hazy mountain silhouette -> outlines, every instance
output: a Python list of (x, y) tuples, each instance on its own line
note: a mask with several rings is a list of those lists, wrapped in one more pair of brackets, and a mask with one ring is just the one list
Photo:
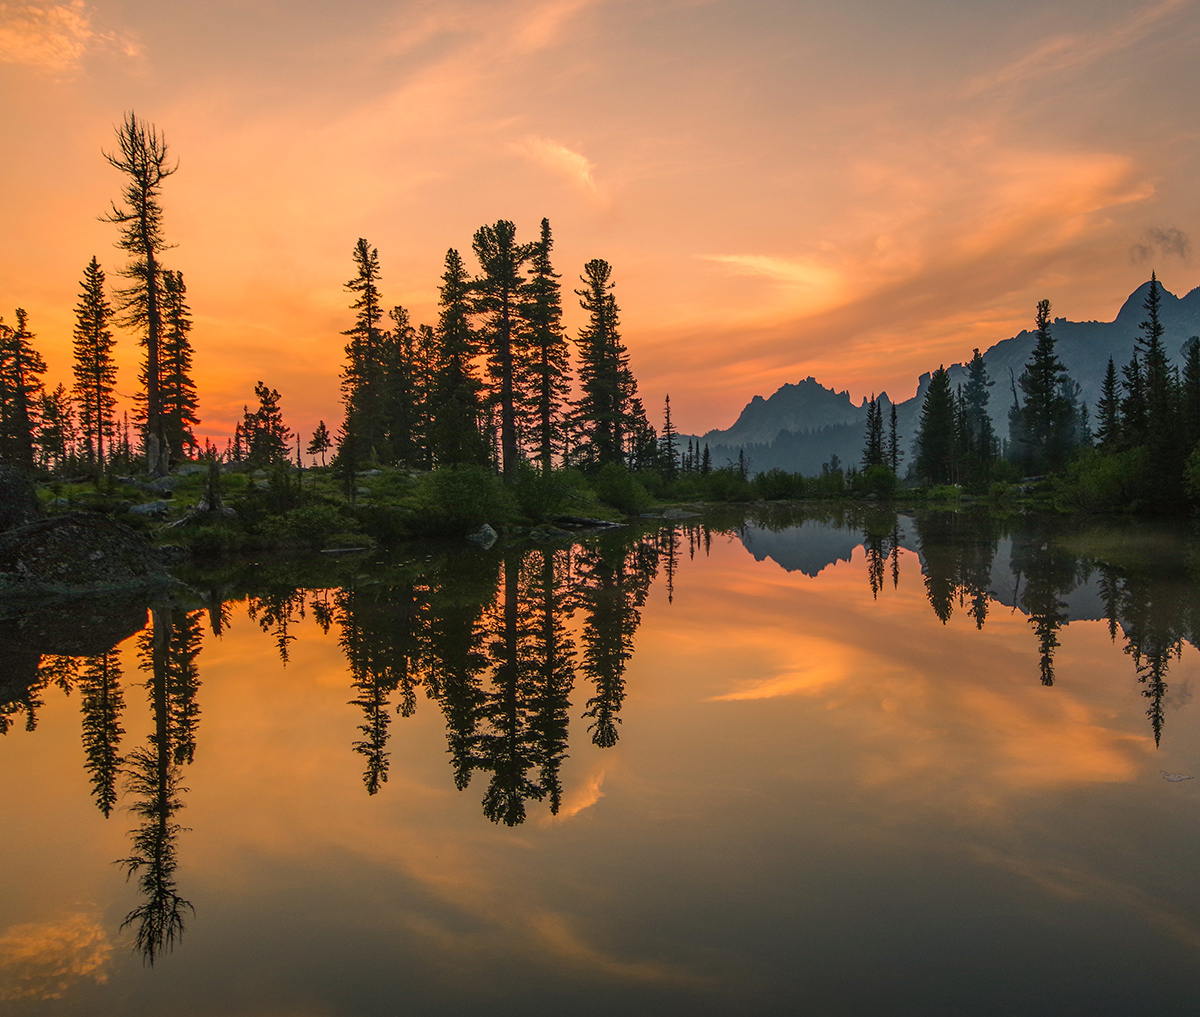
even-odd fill
[[(768, 398), (755, 395), (731, 427), (697, 436), (680, 435), (709, 445), (715, 466), (737, 459), (739, 449), (744, 448), (754, 473), (776, 468), (813, 475), (836, 454), (844, 466), (856, 465), (861, 458), (866, 416), (866, 400), (855, 406), (847, 392), (834, 392), (810, 377), (799, 383), (784, 385)], [(1112, 322), (1053, 320), (1057, 355), (1080, 386), (1093, 421), (1108, 358), (1112, 358), (1119, 368), (1130, 360), (1145, 312), (1142, 306), (1151, 284), (1147, 281), (1130, 294)], [(997, 434), (1004, 438), (1008, 434), (1007, 414), (1012, 402), (1012, 384), (1020, 375), (1034, 346), (1034, 335), (1028, 329), (999, 342), (983, 352), (993, 382), (989, 409)], [(1160, 317), (1165, 328), (1164, 343), (1174, 363), (1182, 366), (1181, 348), (1191, 336), (1200, 335), (1200, 286), (1181, 298), (1162, 288)], [(921, 374), (915, 397), (896, 404), (898, 429), (905, 452), (902, 474), (911, 459), (911, 447), (932, 372)], [(966, 383), (966, 360), (948, 366), (952, 386)], [(892, 404), (882, 393), (886, 428)]]

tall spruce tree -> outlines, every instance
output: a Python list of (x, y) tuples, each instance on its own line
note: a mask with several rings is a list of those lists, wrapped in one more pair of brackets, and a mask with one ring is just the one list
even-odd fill
[(163, 271), (162, 285), (163, 331), (160, 362), (160, 390), (168, 446), (180, 455), (195, 458), (199, 455), (199, 446), (193, 428), (199, 423), (197, 390), (192, 377), (193, 351), (189, 335), (192, 328), (191, 312), (186, 300), (186, 288), (181, 271)]
[(985, 361), (977, 347), (968, 366), (968, 381), (964, 391), (964, 421), (970, 456), (966, 467), (967, 479), (976, 484), (986, 484), (990, 479), (998, 445), (988, 408), (990, 397), (989, 389), (994, 385), (988, 374)]
[(424, 423), (427, 384), (426, 369), (419, 346), (417, 329), (411, 325), (408, 312), (403, 306), (396, 306), (388, 313), (394, 327), (383, 336), (381, 351), (381, 371), (383, 406), (388, 446), (392, 461), (409, 469), (424, 465), (426, 437)]
[(438, 324), (435, 333), (435, 364), (430, 385), (429, 408), (429, 445), (434, 463), (443, 466), (459, 464), (485, 464), (488, 460), (487, 447), (480, 430), (480, 383), (472, 372), (472, 362), (478, 350), (477, 341), (470, 324), (469, 277), (459, 253), (451, 248), (447, 253), (440, 291)]
[(113, 204), (102, 220), (119, 226), (118, 246), (132, 258), (121, 272), (130, 284), (118, 291), (120, 324), (138, 332), (146, 352), (142, 373), (145, 383), (145, 413), (144, 448), (148, 473), (157, 476), (165, 475), (171, 462), (168, 427), (161, 391), (163, 323), (161, 254), (167, 246), (162, 232), (161, 183), (179, 167), (168, 165), (168, 145), (158, 130), (129, 111), (117, 131), (118, 152), (105, 154), (106, 160), (128, 178), (122, 194), (124, 205)]
[(1184, 444), (1187, 450), (1193, 449), (1200, 440), (1200, 337), (1192, 336), (1184, 346), (1184, 364), (1181, 382), (1181, 427)]
[(1062, 468), (1077, 442), (1076, 427), (1077, 406), (1065, 395), (1066, 369), (1057, 356), (1051, 328), (1050, 302), (1042, 299), (1037, 306), (1035, 347), (1018, 383), (1024, 397), (1024, 404), (1018, 408), (1019, 428), (1017, 433), (1009, 432), (1015, 456), (1027, 471), (1035, 473)]
[(78, 419), (84, 455), (91, 466), (103, 469), (113, 446), (116, 428), (116, 366), (113, 356), (115, 340), (109, 326), (112, 316), (112, 309), (105, 295), (105, 275), (94, 255), (84, 270), (79, 302), (76, 306), (76, 323), (73, 335), (74, 364), (73, 371), (75, 382), (73, 394), (78, 411)]
[(1095, 438), (1099, 448), (1104, 451), (1112, 451), (1119, 447), (1121, 439), (1121, 417), (1120, 400), (1116, 370), (1113, 359), (1109, 357), (1100, 399), (1097, 404), (1098, 422)]
[(886, 453), (887, 462), (894, 474), (899, 475), (899, 467), (903, 454), (900, 445), (898, 429), (897, 412), (895, 404), (891, 402), (889, 429)]
[(663, 427), (659, 437), (659, 448), (663, 477), (669, 482), (676, 478), (678, 470), (678, 460), (677, 449), (678, 435), (671, 418), (669, 393), (665, 398)]
[(955, 400), (950, 384), (949, 374), (942, 365), (933, 375), (922, 406), (919, 429), (915, 445), (916, 455), (914, 467), (918, 477), (927, 484), (946, 484), (951, 482), (955, 451), (956, 423)]
[(377, 455), (386, 457), (382, 359), (384, 342), (383, 311), (379, 289), (380, 273), (378, 250), (370, 246), (366, 239), (359, 238), (352, 254), (357, 273), (344, 287), (356, 297), (350, 308), (357, 313), (353, 327), (342, 333), (350, 339), (345, 348), (347, 361), (342, 374), (342, 390), (345, 409), (345, 431), (348, 439), (357, 445), (356, 460)]
[(517, 243), (515, 225), (508, 220), (500, 220), (493, 226), (482, 226), (474, 235), (473, 248), (482, 270), (474, 285), (476, 313), (482, 318), (480, 330), (488, 355), (488, 369), (493, 389), (492, 398), (499, 405), (500, 422), (501, 471), (506, 480), (515, 478), (519, 453), (518, 419), (527, 396), (520, 367), (524, 362), (525, 346), (519, 316), (524, 291), (523, 266), (530, 254), (529, 249)]
[(886, 459), (883, 430), (882, 407), (873, 392), (867, 406), (867, 415), (862, 464), (864, 470), (877, 466), (886, 465)]
[(628, 354), (619, 334), (619, 311), (614, 297), (611, 266), (600, 258), (586, 263), (581, 279), (585, 288), (575, 291), (588, 318), (577, 339), (579, 360), (578, 377), (581, 393), (576, 408), (579, 436), (579, 457), (585, 464), (598, 466), (623, 461), (632, 424), (638, 417), (631, 405), (636, 395), (636, 383), (629, 368)]
[(540, 239), (531, 246), (529, 276), (521, 309), (525, 323), (528, 354), (525, 366), (529, 396), (527, 419), (524, 428), (530, 453), (546, 475), (551, 469), (554, 455), (564, 453), (562, 420), (570, 391), (569, 353), (562, 324), (561, 291), (558, 273), (554, 272), (550, 258), (553, 242), (548, 219), (542, 218)]
[(41, 375), (46, 371), (46, 363), (32, 344), (34, 336), (29, 330), (27, 312), (20, 307), (15, 311), (16, 328), (6, 326), (0, 318), (0, 458), (27, 472), (34, 470), (37, 429), (42, 389)]

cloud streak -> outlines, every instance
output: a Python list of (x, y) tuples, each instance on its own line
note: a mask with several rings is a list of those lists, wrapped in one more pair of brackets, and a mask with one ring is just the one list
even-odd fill
[(1079, 69), (1135, 45), (1162, 23), (1192, 4), (1192, 0), (1166, 0), (1161, 3), (1143, 9), (1126, 21), (1108, 30), (1087, 36), (1061, 36), (1041, 44), (1025, 55), (993, 73), (976, 77), (967, 84), (966, 92), (969, 97), (1004, 88), (1022, 85), (1044, 76)]
[(78, 70), (88, 52), (103, 50), (120, 53), (131, 58), (140, 55), (140, 47), (134, 35), (97, 31), (93, 28), (91, 11), (83, 0), (73, 0), (67, 4), (27, 5), (0, 4), (0, 61), (33, 67), (46, 72), (66, 73)]

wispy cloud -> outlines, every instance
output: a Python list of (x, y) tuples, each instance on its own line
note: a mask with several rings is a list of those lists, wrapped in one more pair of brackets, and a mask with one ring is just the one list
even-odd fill
[(978, 76), (969, 82), (966, 90), (968, 95), (977, 95), (1000, 88), (1021, 84), (1031, 79), (1086, 66), (1137, 43), (1163, 22), (1182, 9), (1192, 5), (1193, 0), (1166, 0), (1161, 3), (1141, 10), (1128, 20), (1108, 30), (1085, 36), (1061, 36), (1044, 42), (1025, 55), (995, 72)]
[(100, 32), (93, 27), (93, 16), (84, 0), (73, 0), (65, 4), (20, 5), (0, 4), (0, 61), (34, 67), (48, 72), (65, 73), (77, 70), (86, 54), (95, 50), (106, 50), (132, 57), (140, 55), (140, 46), (134, 36), (110, 31)]
[(530, 136), (512, 147), (515, 151), (536, 165), (567, 181), (592, 202), (601, 205), (607, 205), (607, 198), (597, 184), (594, 176), (595, 164), (582, 154), (554, 140)]

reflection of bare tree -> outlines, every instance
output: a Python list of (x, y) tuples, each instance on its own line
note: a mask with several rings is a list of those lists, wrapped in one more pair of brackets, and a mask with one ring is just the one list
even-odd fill
[(182, 613), (165, 604), (151, 608), (151, 627), (138, 640), (139, 667), (148, 674), (147, 686), (154, 726), (148, 745), (132, 750), (125, 759), (126, 790), (134, 800), (130, 810), (142, 820), (131, 834), (133, 851), (121, 863), (130, 879), (135, 876), (144, 901), (126, 916), (123, 926), (136, 926), (136, 946), (150, 965), (164, 952), (171, 950), (184, 932), (184, 914), (195, 909), (179, 895), (175, 878), (177, 866), (176, 840), (182, 829), (173, 817), (183, 806), (180, 778), (182, 764), (193, 761), (199, 709), (196, 696), (200, 685), (196, 663), (201, 643), (201, 612)]

